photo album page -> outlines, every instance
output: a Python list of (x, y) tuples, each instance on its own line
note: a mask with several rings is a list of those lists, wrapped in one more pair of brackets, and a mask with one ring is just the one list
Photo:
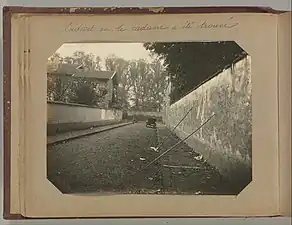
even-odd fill
[(123, 217), (167, 217), (278, 216), (288, 211), (289, 174), (286, 170), (291, 163), (291, 117), (291, 72), (291, 54), (288, 50), (291, 45), (291, 35), (287, 37), (290, 14), (262, 13), (164, 13), (162, 9), (149, 10), (145, 13), (113, 13), (115, 9), (104, 9), (107, 13), (75, 13), (79, 10), (71, 8), (69, 13), (24, 13), (11, 16), (10, 70), (11, 100), (10, 187), (10, 213), (30, 218)]

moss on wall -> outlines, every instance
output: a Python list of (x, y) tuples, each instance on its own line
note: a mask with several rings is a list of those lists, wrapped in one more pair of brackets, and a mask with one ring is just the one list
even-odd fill
[[(188, 115), (175, 131), (178, 136), (185, 137), (207, 120), (215, 112), (215, 117), (210, 120), (207, 124), (190, 138), (187, 142), (194, 150), (201, 153), (207, 160), (218, 168), (224, 174), (235, 177), (239, 172), (246, 173), (246, 176), (251, 176), (252, 140), (252, 110), (251, 99), (252, 95), (251, 80), (251, 58), (248, 56), (231, 67), (209, 81), (175, 103), (166, 108), (165, 122), (169, 128), (174, 128), (191, 107), (195, 106)], [(241, 171), (236, 171), (239, 167)]]

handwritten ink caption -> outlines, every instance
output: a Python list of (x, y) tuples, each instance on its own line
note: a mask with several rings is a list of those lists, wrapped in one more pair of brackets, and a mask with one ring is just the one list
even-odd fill
[(157, 31), (162, 31), (166, 30), (171, 31), (179, 30), (196, 29), (229, 29), (237, 27), (240, 23), (235, 21), (233, 17), (230, 17), (227, 22), (221, 23), (213, 23), (206, 20), (198, 22), (196, 21), (186, 21), (181, 25), (176, 25), (156, 24), (152, 25), (147, 23), (138, 25), (126, 26), (125, 24), (121, 24), (114, 27), (99, 27), (98, 25), (94, 24), (76, 23), (70, 22), (64, 29), (65, 32), (121, 32), (130, 31), (134, 32)]

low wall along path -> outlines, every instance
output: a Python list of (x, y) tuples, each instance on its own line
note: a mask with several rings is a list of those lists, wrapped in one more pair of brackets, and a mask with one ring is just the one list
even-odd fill
[(83, 105), (76, 104), (72, 104), (57, 102), (47, 102), (47, 135), (53, 135), (59, 133), (76, 130), (86, 129), (92, 127), (112, 124), (119, 123), (122, 119), (122, 112), (118, 110), (112, 110), (95, 108)]

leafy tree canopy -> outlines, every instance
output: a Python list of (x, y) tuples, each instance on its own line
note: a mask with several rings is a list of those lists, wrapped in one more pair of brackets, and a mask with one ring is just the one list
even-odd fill
[[(115, 84), (113, 88), (113, 95), (111, 107), (122, 109), (131, 109), (149, 111), (162, 110), (164, 91), (167, 86), (165, 69), (160, 60), (154, 59), (151, 62), (143, 59), (130, 60), (126, 60), (113, 54), (110, 54), (104, 60), (104, 66), (107, 71), (116, 71), (115, 79), (117, 79), (118, 86)], [(87, 81), (85, 79), (75, 78), (76, 79), (70, 78), (61, 81), (59, 77), (50, 75), (50, 71), (54, 71), (57, 67), (59, 63), (65, 63), (83, 65), (83, 68), (88, 71), (101, 70), (101, 57), (79, 51), (75, 51), (72, 56), (63, 58), (57, 53), (51, 56), (48, 60), (48, 67), (47, 94), (49, 100), (61, 101), (65, 101), (82, 104), (91, 105), (102, 107), (102, 101), (104, 101), (104, 97), (107, 93), (106, 89), (104, 90), (100, 87), (96, 88), (97, 84), (93, 80)]]
[(221, 71), (225, 68), (233, 64), (237, 60), (241, 59), (248, 54), (243, 50), (233, 41), (222, 41), (220, 42), (177, 42), (155, 43), (145, 43), (143, 46), (153, 54), (157, 54), (164, 62), (165, 67), (172, 84), (171, 102), (173, 103), (181, 98), (197, 86), (215, 74)]

